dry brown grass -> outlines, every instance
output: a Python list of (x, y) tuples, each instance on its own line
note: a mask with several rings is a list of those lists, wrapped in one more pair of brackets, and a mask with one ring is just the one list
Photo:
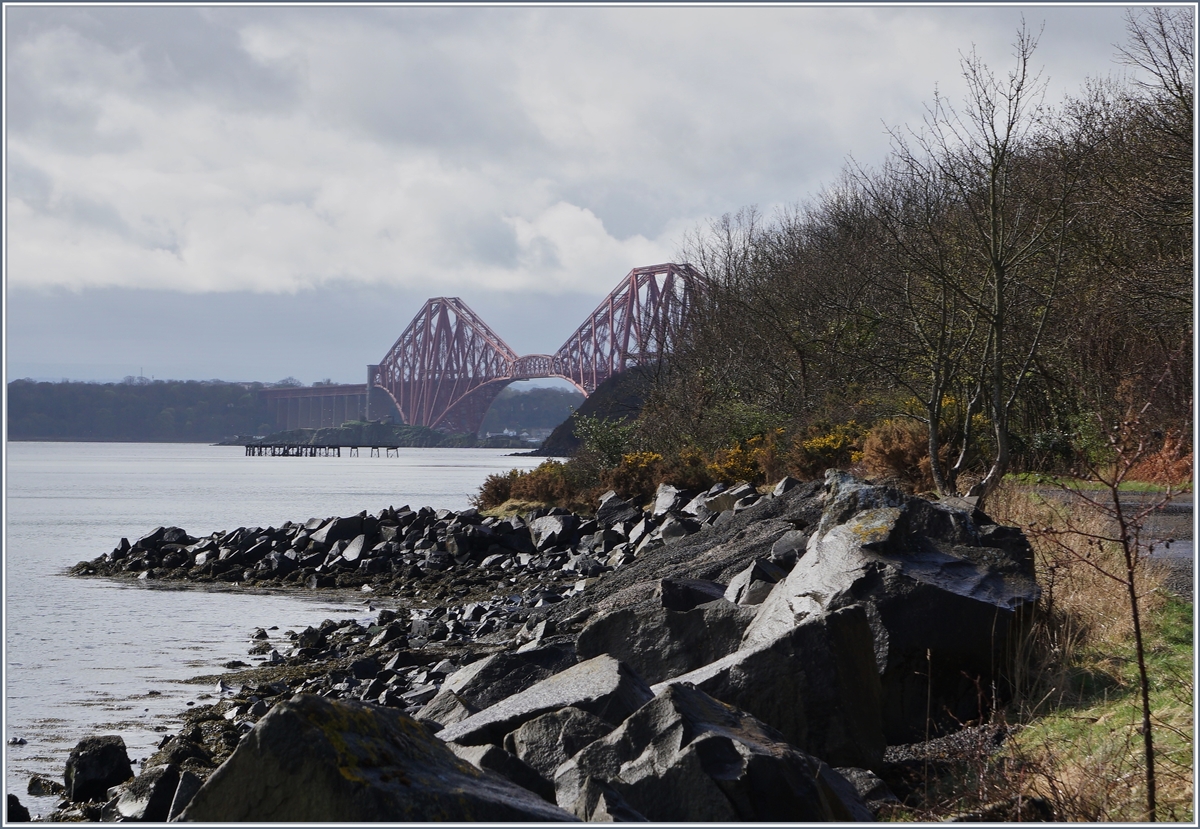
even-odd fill
[[(1111, 534), (1112, 517), (1075, 499), (1008, 485), (992, 496), (987, 509), (996, 520), (1024, 529), (1033, 546), (1044, 595), (1020, 661), (1027, 668), (1007, 717), (1026, 726), (1020, 736), (1009, 742), (986, 782), (991, 798), (1038, 797), (1052, 805), (1057, 820), (1124, 821), (1145, 819), (1145, 766), (1132, 658), (1133, 628), (1126, 585), (1106, 574), (1124, 575), (1124, 560), (1118, 545), (1096, 542), (1096, 537)], [(1189, 820), (1193, 815), (1194, 780), (1192, 756), (1193, 694), (1190, 610), (1166, 612), (1169, 599), (1162, 587), (1161, 572), (1142, 561), (1135, 574), (1142, 617), (1150, 632), (1155, 671), (1153, 699), (1159, 820)]]
[[(1120, 548), (1111, 543), (1100, 543), (1095, 539), (1113, 534), (1113, 521), (1111, 517), (1090, 507), (1066, 493), (1045, 494), (1012, 484), (1004, 484), (987, 500), (988, 513), (999, 523), (1022, 528), (1034, 548), (1038, 579), (1044, 591), (1043, 610), (1055, 616), (1054, 622), (1071, 626), (1070, 637), (1076, 645), (1102, 649), (1128, 642), (1133, 633), (1127, 587), (1108, 573), (1123, 577), (1125, 568)], [(1142, 561), (1134, 575), (1145, 614), (1151, 617), (1164, 601), (1161, 571)]]
[[(1124, 585), (1100, 571), (1123, 574), (1124, 561), (1116, 545), (1092, 543), (1094, 536), (1107, 534), (1111, 518), (1068, 497), (1055, 497), (1010, 484), (992, 496), (987, 510), (997, 521), (1024, 528), (1034, 548), (1043, 597), (1015, 663), (1023, 667), (1012, 703), (995, 718), (1020, 727), (997, 752), (983, 751), (957, 770), (926, 783), (926, 796), (889, 816), (893, 820), (936, 820), (1129, 822), (1145, 820), (1146, 778), (1128, 596)], [(1193, 817), (1193, 692), (1190, 606), (1164, 596), (1156, 570), (1143, 565), (1135, 575), (1155, 680), (1152, 692), (1158, 820), (1190, 821)]]

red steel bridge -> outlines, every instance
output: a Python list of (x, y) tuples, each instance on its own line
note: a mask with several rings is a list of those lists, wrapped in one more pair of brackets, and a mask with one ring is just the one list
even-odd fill
[(430, 298), (378, 365), (369, 365), (367, 385), (268, 390), (263, 394), (276, 402), (278, 426), (285, 429), (339, 425), (345, 419), (379, 419), (391, 416), (406, 424), (426, 426), (453, 433), (476, 433), (497, 394), (511, 382), (536, 378), (564, 378), (587, 396), (610, 377), (630, 367), (646, 364), (669, 352), (687, 317), (700, 276), (690, 265), (669, 263), (633, 269), (554, 354), (519, 355), (458, 297)]

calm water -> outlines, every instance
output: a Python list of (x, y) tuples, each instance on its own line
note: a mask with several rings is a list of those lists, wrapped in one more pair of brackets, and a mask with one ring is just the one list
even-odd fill
[(365, 606), (313, 597), (172, 589), (63, 576), (74, 563), (106, 553), (124, 536), (132, 542), (160, 525), (181, 527), (196, 537), (241, 526), (265, 526), (403, 506), (463, 509), (489, 472), (536, 466), (540, 459), (507, 456), (508, 450), (406, 449), (396, 458), (246, 458), (241, 448), (190, 444), (18, 443), (7, 444), (4, 557), (4, 738), (23, 737), (27, 746), (4, 746), (6, 791), (16, 793), (35, 815), (53, 810), (56, 798), (34, 798), (25, 793), (29, 777), (36, 773), (60, 780), (67, 752), (85, 735), (120, 733), (132, 758), (148, 758), (165, 733), (178, 729), (177, 713), (212, 689), (181, 681), (221, 671), (221, 664), (235, 658), (248, 662), (249, 635), (257, 626), (301, 629), (329, 617), (369, 618)]

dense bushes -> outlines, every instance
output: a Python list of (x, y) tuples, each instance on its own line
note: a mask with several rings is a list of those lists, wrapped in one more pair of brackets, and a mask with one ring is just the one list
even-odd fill
[(483, 509), (497, 507), (508, 501), (529, 502), (558, 505), (575, 510), (586, 510), (595, 506), (584, 500), (585, 494), (590, 494), (590, 489), (573, 484), (568, 464), (555, 460), (550, 460), (529, 471), (510, 470), (506, 473), (496, 473), (488, 476), (473, 501), (476, 506)]

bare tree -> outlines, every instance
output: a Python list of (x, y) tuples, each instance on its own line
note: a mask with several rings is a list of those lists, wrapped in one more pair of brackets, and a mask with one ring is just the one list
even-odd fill
[(1030, 66), (1038, 39), (1022, 27), (1014, 45), (1015, 66), (1001, 79), (972, 52), (960, 64), (968, 92), (960, 108), (936, 94), (920, 133), (893, 131), (893, 159), (880, 176), (859, 171), (859, 179), (871, 193), (893, 254), (885, 277), (908, 332), (905, 358), (916, 362), (902, 377), (925, 407), (930, 439), (930, 462), (936, 488), (951, 492), (965, 453), (949, 472), (941, 467), (939, 434), (947, 392), (958, 388), (966, 403), (962, 410), (964, 449), (976, 406), (988, 416), (993, 449), (985, 477), (971, 494), (984, 495), (994, 489), (1011, 465), (1011, 415), (1033, 369), (1061, 289), (1065, 269), (1067, 232), (1075, 216), (1074, 193), (1093, 147), (1081, 132), (1066, 133), (1044, 103), (1045, 84)]
[[(1147, 520), (1175, 497), (1174, 481), (1165, 473), (1158, 481), (1164, 488), (1133, 503), (1122, 500), (1124, 484), (1131, 479), (1131, 473), (1162, 447), (1161, 437), (1151, 411), (1162, 402), (1163, 392), (1174, 374), (1185, 349), (1181, 346), (1167, 361), (1165, 366), (1147, 388), (1134, 388), (1127, 394), (1126, 409), (1118, 420), (1098, 415), (1096, 425), (1107, 451), (1098, 456), (1084, 452), (1080, 458), (1084, 479), (1101, 485), (1100, 491), (1090, 491), (1077, 484), (1061, 484), (1062, 489), (1077, 503), (1108, 519), (1109, 530), (1092, 532), (1073, 525), (1061, 530), (1041, 529), (1041, 535), (1083, 564), (1120, 584), (1126, 593), (1133, 630), (1142, 718), (1139, 730), (1142, 735), (1146, 790), (1146, 820), (1157, 820), (1156, 765), (1154, 751), (1153, 724), (1142, 612), (1141, 573), (1146, 554), (1154, 549), (1144, 536)], [(1092, 555), (1092, 550), (1110, 545), (1119, 554), (1117, 567), (1110, 566), (1105, 555)], [(1133, 381), (1145, 383), (1149, 378), (1142, 372)], [(1085, 541), (1085, 552), (1081, 554), (1076, 539)]]

